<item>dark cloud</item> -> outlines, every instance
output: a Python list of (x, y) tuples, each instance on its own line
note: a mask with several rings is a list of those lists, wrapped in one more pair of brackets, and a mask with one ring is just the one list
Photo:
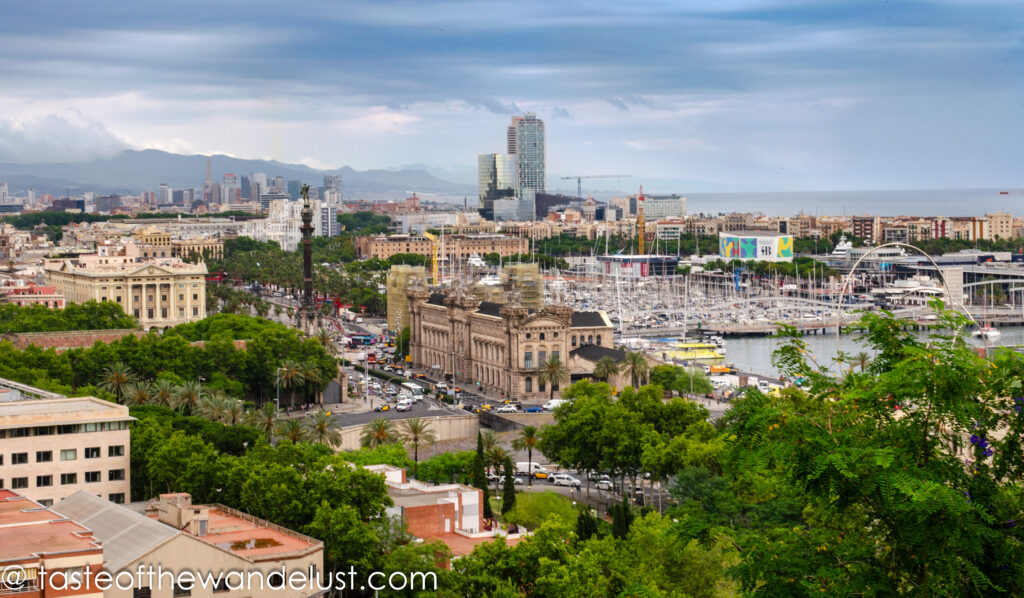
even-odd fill
[(43, 117), (24, 120), (10, 119), (0, 120), (0, 162), (25, 163), (54, 162), (69, 162), (109, 157), (129, 147), (126, 143), (112, 134), (100, 123), (81, 117), (75, 123), (61, 116), (51, 115)]

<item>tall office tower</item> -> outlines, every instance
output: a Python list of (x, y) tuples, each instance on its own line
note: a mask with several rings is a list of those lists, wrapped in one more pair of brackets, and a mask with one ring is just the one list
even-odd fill
[(251, 198), (251, 175), (242, 175), (240, 178), (240, 196), (242, 200), (247, 200)]
[(516, 155), (517, 125), (518, 121), (522, 120), (522, 117), (512, 117), (512, 121), (507, 130), (507, 148), (506, 153), (512, 155)]
[(324, 175), (324, 187), (323, 200), (332, 203), (341, 203), (342, 199), (342, 175)]
[(34, 189), (28, 189), (27, 194), (27, 204), (31, 205), (35, 203), (36, 195)]
[(4, 181), (0, 181), (0, 204), (6, 204), (8, 197), (8, 184)]
[(493, 219), (493, 201), (500, 199), (515, 196), (515, 156), (504, 154), (483, 154), (478, 156), (478, 179), (479, 207), (481, 216), (489, 220)]
[(268, 192), (267, 178), (264, 173), (253, 173), (249, 175), (250, 186), (249, 195), (250, 201), (259, 203), (261, 194)]
[(222, 191), (220, 183), (210, 183), (209, 198), (206, 203), (209, 204), (219, 204), (223, 202)]
[(521, 190), (526, 189), (531, 189), (537, 192), (545, 192), (546, 163), (545, 158), (545, 129), (544, 122), (533, 113), (528, 112), (522, 117), (514, 117), (512, 121), (515, 129), (517, 188)]
[(168, 204), (173, 203), (173, 189), (169, 187), (166, 183), (161, 183), (157, 193), (157, 204)]
[(274, 193), (287, 193), (287, 187), (286, 178), (278, 176), (273, 178), (273, 185), (272, 185)]
[(301, 194), (302, 185), (302, 181), (296, 180), (288, 180), (287, 183), (286, 191), (291, 197), (293, 201), (298, 199)]
[(221, 190), (221, 203), (235, 203), (239, 202), (240, 189), (237, 176), (229, 173), (224, 175)]
[(203, 188), (203, 201), (208, 204), (212, 202), (212, 191), (213, 187), (212, 174), (212, 162), (211, 158), (207, 157), (206, 166), (206, 175)]

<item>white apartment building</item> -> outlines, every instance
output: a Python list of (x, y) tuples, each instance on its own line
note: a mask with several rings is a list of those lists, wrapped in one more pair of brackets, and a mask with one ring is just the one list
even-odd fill
[(117, 503), (126, 502), (130, 496), (130, 453), (129, 422), (133, 421), (127, 407), (92, 397), (69, 398), (0, 378), (0, 488), (8, 488), (47, 507), (81, 490)]

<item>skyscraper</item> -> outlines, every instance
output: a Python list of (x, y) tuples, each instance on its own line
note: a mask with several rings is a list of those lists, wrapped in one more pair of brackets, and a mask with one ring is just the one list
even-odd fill
[(236, 203), (240, 201), (240, 189), (237, 176), (229, 173), (224, 175), (221, 190), (221, 203)]
[(173, 189), (169, 187), (166, 183), (162, 183), (158, 189), (157, 198), (157, 204), (168, 204), (173, 203)]
[[(533, 113), (529, 112), (521, 117), (513, 117), (510, 128), (515, 127), (515, 143), (517, 188), (521, 190), (526, 189), (531, 189), (537, 192), (543, 192), (545, 188), (546, 165), (545, 150), (546, 146), (544, 122)], [(512, 134), (510, 129), (509, 135), (511, 143)]]
[(342, 202), (342, 175), (324, 175), (324, 187), (322, 197), (325, 202), (337, 204)]
[(302, 181), (296, 180), (288, 180), (287, 183), (286, 191), (291, 197), (294, 202), (297, 198), (301, 195), (301, 190), (303, 185)]
[(489, 220), (493, 218), (493, 202), (498, 199), (516, 196), (515, 163), (515, 156), (504, 154), (483, 154), (478, 156), (478, 186), (480, 215)]

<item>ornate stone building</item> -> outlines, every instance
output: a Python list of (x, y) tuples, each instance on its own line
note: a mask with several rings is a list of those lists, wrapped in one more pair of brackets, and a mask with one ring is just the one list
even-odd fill
[(503, 396), (527, 400), (547, 398), (551, 391), (539, 379), (542, 364), (554, 354), (568, 367), (573, 380), (591, 374), (579, 368), (593, 367), (590, 361), (572, 359), (571, 353), (580, 347), (594, 345), (613, 351), (613, 327), (603, 312), (574, 312), (566, 305), (549, 305), (535, 311), (521, 306), (514, 290), (509, 302), (504, 305), (478, 300), (460, 288), (449, 294), (431, 293), (421, 286), (413, 286), (408, 291), (410, 310), (411, 350), (414, 367), (433, 370), (437, 376), (454, 379), (455, 384), (467, 387), (474, 386), (499, 393)]

